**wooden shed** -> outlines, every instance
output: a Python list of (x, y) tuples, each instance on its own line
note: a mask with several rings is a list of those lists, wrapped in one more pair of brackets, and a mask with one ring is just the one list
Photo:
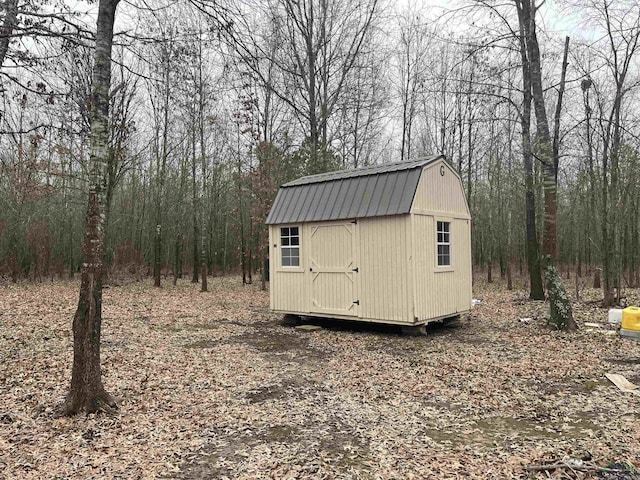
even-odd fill
[(303, 177), (283, 185), (279, 191), (267, 219), (270, 245), (270, 306), (273, 311), (289, 314), (386, 323), (415, 327), (470, 311), (472, 299), (472, 276), (470, 230), (470, 214), (460, 177), (441, 155), (419, 160), (379, 165)]

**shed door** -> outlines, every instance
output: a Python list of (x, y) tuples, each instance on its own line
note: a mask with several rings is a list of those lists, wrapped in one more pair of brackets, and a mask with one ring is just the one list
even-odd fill
[(358, 317), (359, 312), (359, 304), (357, 282), (358, 277), (357, 252), (357, 223), (346, 222), (312, 226), (310, 231), (309, 250), (310, 282), (310, 313), (318, 313), (333, 314)]

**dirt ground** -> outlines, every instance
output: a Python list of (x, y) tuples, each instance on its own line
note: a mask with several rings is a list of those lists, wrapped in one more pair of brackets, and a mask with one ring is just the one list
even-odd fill
[[(596, 478), (574, 470), (529, 474), (525, 466), (570, 458), (592, 457), (590, 463), (605, 466), (612, 461), (625, 461), (640, 466), (640, 397), (619, 392), (603, 375), (608, 372), (621, 374), (640, 385), (640, 343), (607, 335), (606, 311), (587, 303), (574, 303), (580, 331), (572, 335), (550, 331), (545, 324), (545, 304), (527, 301), (524, 291), (507, 292), (501, 283), (475, 285), (474, 296), (482, 301), (470, 316), (452, 324), (431, 326), (426, 337), (402, 337), (396, 328), (323, 321), (321, 330), (307, 332), (280, 325), (280, 319), (268, 311), (268, 295), (254, 286), (242, 287), (238, 278), (214, 278), (206, 294), (186, 280), (157, 290), (146, 282), (105, 290), (102, 354), (105, 387), (121, 401), (120, 414), (59, 418), (54, 415), (69, 383), (72, 354), (71, 321), (77, 299), (77, 283), (29, 284), (0, 286), (0, 478), (179, 478), (303, 479)], [(626, 291), (628, 303), (640, 304), (640, 291)], [(583, 290), (583, 299), (596, 299), (600, 292)], [(584, 327), (585, 322), (600, 323), (602, 327)]]

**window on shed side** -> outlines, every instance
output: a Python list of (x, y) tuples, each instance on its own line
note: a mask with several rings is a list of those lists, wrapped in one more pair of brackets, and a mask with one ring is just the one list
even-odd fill
[(450, 222), (437, 221), (437, 236), (436, 240), (437, 250), (437, 266), (451, 266), (451, 255), (450, 232)]
[(300, 242), (299, 227), (281, 227), (280, 231), (281, 235), (281, 265), (284, 267), (298, 267), (300, 264)]

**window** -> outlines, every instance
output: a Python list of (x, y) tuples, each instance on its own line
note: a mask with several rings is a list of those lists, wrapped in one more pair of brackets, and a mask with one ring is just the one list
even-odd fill
[(300, 264), (300, 244), (299, 227), (281, 227), (281, 265), (284, 267), (298, 267)]
[(437, 221), (437, 266), (451, 266), (450, 222)]

